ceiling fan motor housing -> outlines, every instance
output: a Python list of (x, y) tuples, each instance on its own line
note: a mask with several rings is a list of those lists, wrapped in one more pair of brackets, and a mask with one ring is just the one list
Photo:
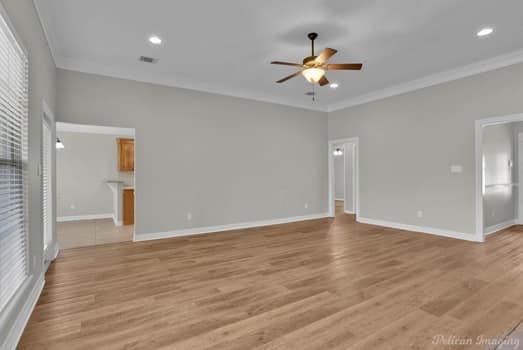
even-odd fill
[(309, 67), (314, 67), (316, 63), (315, 60), (317, 56), (307, 56), (303, 61), (303, 65)]

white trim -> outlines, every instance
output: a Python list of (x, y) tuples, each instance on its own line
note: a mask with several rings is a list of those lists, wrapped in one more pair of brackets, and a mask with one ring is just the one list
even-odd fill
[(324, 106), (297, 103), (285, 101), (271, 96), (262, 96), (253, 92), (249, 93), (237, 88), (225, 88), (221, 86), (214, 86), (210, 84), (185, 80), (175, 77), (169, 77), (157, 75), (153, 77), (150, 73), (141, 73), (118, 67), (113, 69), (109, 66), (80, 60), (64, 60), (60, 59), (57, 63), (57, 67), (63, 69), (85, 73), (160, 85), (181, 88), (215, 94), (258, 101), (323, 112), (331, 112), (410, 92), (432, 86), (463, 78), (523, 62), (523, 50), (518, 50), (513, 52), (476, 62), (449, 70), (425, 76), (417, 79), (350, 98), (344, 101)]
[(353, 215), (356, 213), (354, 211), (344, 210), (345, 215), (346, 214), (350, 214)]
[(153, 75), (149, 73), (126, 70), (122, 67), (111, 68), (111, 66), (78, 60), (67, 60), (60, 57), (55, 61), (58, 68), (84, 73), (153, 84), (197, 91), (225, 96), (240, 98), (304, 109), (323, 112), (331, 112), (403, 94), (428, 87), (483, 73), (523, 62), (523, 50), (518, 50), (513, 52), (469, 64), (449, 70), (432, 74), (413, 80), (353, 97), (337, 103), (322, 106), (303, 103), (298, 103), (286, 101), (273, 96), (263, 95), (253, 92), (247, 92), (238, 88), (226, 88), (206, 83), (186, 80), (176, 77), (161, 75)]
[(15, 350), (37, 302), (40, 296), (43, 289), (45, 283), (43, 274), (41, 274), (34, 284), (33, 288), (25, 302), (12, 327), (8, 332), (5, 340), (0, 349), (5, 350)]
[(44, 16), (41, 15), (41, 9), (39, 5), (39, 1), (37, 0), (33, 0), (34, 6), (38, 17), (40, 22), (41, 27), (47, 42), (47, 47), (48, 45), (53, 60), (55, 64), (56, 67), (57, 65), (57, 58), (60, 57), (57, 53), (54, 43), (53, 41), (53, 44), (51, 40), (52, 36), (49, 33), (49, 27), (51, 26), (44, 25)]
[(335, 198), (335, 201), (344, 201), (344, 198)]
[(402, 230), (429, 234), (451, 238), (458, 239), (475, 242), (482, 242), (483, 240), (478, 239), (477, 235), (473, 234), (469, 234), (453, 231), (442, 229), (414, 225), (404, 224), (382, 220), (373, 219), (367, 218), (357, 217), (357, 221), (361, 223), (391, 228)]
[(60, 249), (60, 247), (58, 242), (55, 242), (52, 247), (53, 248), (52, 251), (49, 251), (49, 248), (45, 257), (48, 262), (50, 262), (54, 261), (57, 257), (59, 253)]
[[(51, 169), (50, 184), (50, 193), (51, 199), (50, 218), (47, 219), (50, 220), (51, 238), (51, 245), (53, 246), (53, 250), (51, 253), (49, 246), (45, 247), (46, 242), (44, 242), (44, 256), (47, 260), (52, 261), (58, 253), (56, 250), (58, 246), (56, 231), (56, 190), (56, 153), (55, 144), (56, 140), (55, 121), (55, 117), (45, 100), (42, 100), (42, 107), (43, 113), (42, 124), (46, 124), (49, 126), (51, 134), (51, 143), (50, 147), (51, 155), (51, 164), (49, 165)], [(43, 182), (44, 176), (41, 177), (42, 183), (42, 192), (43, 190)], [(44, 139), (42, 136), (42, 150), (44, 149), (43, 145)], [(42, 170), (43, 173), (43, 164), (41, 164)], [(42, 125), (42, 129), (43, 131), (44, 125)]]
[(328, 141), (328, 203), (329, 217), (335, 217), (335, 198), (334, 159), (333, 152), (336, 145), (343, 144), (352, 144), (353, 154), (352, 161), (353, 183), (353, 208), (356, 215), (358, 218), (360, 209), (359, 200), (360, 199), (359, 192), (359, 176), (360, 172), (359, 161), (359, 138), (357, 137), (352, 138), (332, 140)]
[(328, 112), (328, 106), (324, 105), (319, 105), (315, 102), (300, 103), (292, 102), (279, 98), (277, 93), (270, 92), (270, 94), (251, 91), (236, 87), (228, 87), (206, 82), (198, 82), (184, 78), (180, 76), (168, 75), (146, 71), (142, 72), (120, 66), (116, 67), (109, 65), (73, 59), (60, 59), (57, 64), (57, 68), (88, 74), (132, 81), (189, 90), (217, 95), (244, 99), (296, 108), (315, 111)]
[(89, 125), (69, 123), (61, 122), (56, 122), (56, 128), (57, 132), (68, 132), (79, 133), (96, 134), (113, 135), (135, 137), (135, 128), (129, 128), (113, 127), (103, 126)]
[(517, 220), (509, 220), (505, 222), (490, 226), (485, 228), (485, 236), (498, 232), (513, 226), (517, 224)]
[(53, 250), (51, 251), (48, 246), (48, 248), (44, 253), (44, 271), (46, 272), (50, 265), (58, 256), (59, 255), (60, 249), (58, 242), (56, 242), (53, 246)]
[(87, 61), (67, 59), (60, 54), (53, 40), (52, 26), (44, 20), (38, 4), (39, 0), (34, 0), (36, 10), (57, 68), (80, 72), (161, 85), (181, 88), (240, 98), (283, 105), (292, 107), (325, 112), (331, 112), (410, 92), (432, 86), (478, 74), (523, 62), (523, 50), (519, 50), (475, 62), (459, 67), (445, 71), (427, 75), (423, 77), (389, 87), (380, 89), (353, 97), (343, 101), (325, 106), (289, 102), (273, 97), (265, 96), (261, 97), (258, 93), (252, 92), (250, 93), (238, 88), (231, 88), (227, 89), (222, 86), (214, 86), (210, 84), (185, 80), (178, 77), (167, 77), (163, 75), (152, 76), (151, 73), (139, 73), (130, 69), (126, 70), (122, 67), (114, 67)]
[(45, 100), (43, 98), (42, 103), (42, 109), (44, 114), (54, 123), (56, 119), (54, 114), (49, 106)]
[(328, 112), (332, 112), (346, 108), (355, 106), (410, 92), (432, 86), (456, 80), (523, 62), (523, 50), (516, 51), (473, 63), (460, 67), (446, 71), (437, 73), (390, 87), (351, 98), (345, 101), (329, 105)]
[(69, 216), (57, 217), (57, 222), (65, 222), (76, 221), (87, 220), (108, 219), (113, 219), (114, 222), (114, 217), (113, 213), (108, 213), (106, 214), (93, 214), (87, 215)]
[(483, 207), (483, 191), (484, 185), (482, 161), (483, 155), (483, 128), (487, 126), (515, 122), (523, 121), (523, 114), (511, 114), (513, 115), (498, 116), (476, 120), (475, 123), (475, 194), (476, 228), (476, 235), (478, 240), (484, 241), (487, 234), (485, 232), (488, 230), (484, 228)]
[(322, 213), (318, 214), (313, 214), (309, 215), (275, 219), (257, 221), (242, 223), (193, 228), (157, 233), (135, 234), (133, 241), (137, 242), (142, 241), (170, 238), (203, 234), (217, 233), (219, 232), (236, 230), (283, 224), (304, 221), (321, 219), (329, 216), (328, 213)]

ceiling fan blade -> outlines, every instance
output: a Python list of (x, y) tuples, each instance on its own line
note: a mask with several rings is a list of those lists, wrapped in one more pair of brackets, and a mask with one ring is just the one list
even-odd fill
[(277, 81), (277, 83), (282, 83), (301, 74), (302, 72), (303, 71), (299, 71), (291, 75)]
[(302, 67), (303, 65), (301, 64), (288, 62), (278, 61), (272, 61), (271, 64), (284, 65), (289, 66), (293, 66)]
[(323, 64), (331, 57), (338, 52), (337, 51), (337, 50), (331, 48), (327, 48), (323, 50), (323, 52), (314, 60), (319, 64)]
[(327, 70), (361, 70), (363, 66), (362, 64), (358, 64), (355, 63), (351, 64), (328, 64), (326, 67)]
[(325, 75), (318, 81), (320, 82), (318, 82), (320, 86), (323, 86), (329, 84), (329, 82)]

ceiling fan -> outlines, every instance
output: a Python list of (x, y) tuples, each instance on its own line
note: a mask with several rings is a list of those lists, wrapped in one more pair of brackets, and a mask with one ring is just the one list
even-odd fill
[(294, 66), (302, 68), (301, 70), (291, 75), (277, 81), (277, 83), (282, 83), (301, 74), (309, 83), (314, 84), (318, 83), (321, 87), (330, 83), (329, 82), (325, 75), (326, 70), (361, 70), (363, 65), (359, 63), (341, 64), (328, 64), (327, 62), (333, 55), (337, 53), (337, 50), (331, 48), (327, 48), (322, 51), (320, 55), (316, 56), (314, 42), (318, 38), (318, 34), (313, 32), (308, 34), (307, 36), (311, 41), (312, 51), (312, 55), (303, 59), (303, 64), (278, 61), (272, 61), (271, 64), (274, 64), (290, 66)]

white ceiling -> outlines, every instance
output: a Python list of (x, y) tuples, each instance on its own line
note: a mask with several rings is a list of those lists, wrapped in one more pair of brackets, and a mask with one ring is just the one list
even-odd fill
[[(279, 0), (252, 1), (240, 0), (147, 0), (91, 0), (87, 1), (57, 0), (35, 0), (58, 67), (107, 75), (306, 107), (328, 110), (381, 96), (387, 95), (459, 76), (463, 66), (485, 60), (491, 61), (466, 67), (463, 75), (523, 60), (523, 19), (523, 0)], [(302, 76), (283, 84), (274, 84), (276, 80), (294, 72), (294, 68), (270, 65), (271, 60), (301, 61), (311, 50), (306, 34), (311, 31), (318, 32), (317, 48), (333, 47), (339, 51), (330, 63), (364, 62), (364, 70), (360, 72), (327, 72), (329, 80), (340, 84), (339, 89), (320, 88), (319, 100), (314, 103), (304, 93), (312, 89)], [(475, 33), (484, 26), (492, 26), (496, 31), (487, 38), (478, 38)], [(160, 47), (154, 47), (146, 40), (151, 34), (158, 34), (164, 41)], [(160, 60), (155, 66), (136, 61), (142, 55), (154, 57)]]

